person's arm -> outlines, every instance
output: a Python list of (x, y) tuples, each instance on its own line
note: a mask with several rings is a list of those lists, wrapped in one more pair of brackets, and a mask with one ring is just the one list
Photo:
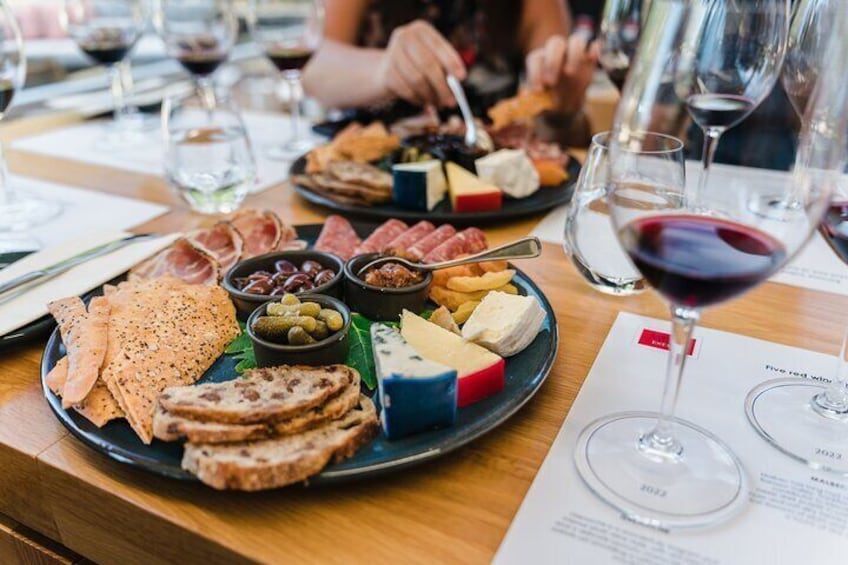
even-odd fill
[(305, 90), (325, 105), (332, 107), (351, 107), (373, 105), (397, 98), (420, 104), (452, 105), (454, 101), (445, 79), (446, 73), (452, 72), (462, 79), (465, 75), (465, 68), (459, 56), (450, 44), (430, 25), (422, 21), (416, 21), (393, 30), (386, 50), (355, 47), (356, 35), (369, 4), (368, 0), (325, 0), (327, 17), (325, 27), (326, 39), (304, 70), (303, 81)]

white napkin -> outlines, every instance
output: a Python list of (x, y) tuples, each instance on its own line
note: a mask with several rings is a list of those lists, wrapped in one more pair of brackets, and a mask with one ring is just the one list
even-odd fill
[[(9, 301), (0, 305), (0, 335), (4, 335), (42, 317), (47, 314), (46, 303), (69, 296), (82, 295), (125, 272), (132, 266), (162, 249), (175, 240), (179, 233), (131, 244), (108, 254), (85, 262)], [(60, 246), (54, 246), (26, 257), (0, 271), (0, 284), (31, 271), (47, 267), (92, 248), (131, 235), (125, 231), (84, 235)]]

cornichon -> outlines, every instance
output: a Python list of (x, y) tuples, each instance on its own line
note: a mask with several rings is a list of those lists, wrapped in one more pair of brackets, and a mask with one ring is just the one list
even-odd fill
[(278, 341), (285, 339), (289, 330), (294, 327), (300, 327), (309, 332), (315, 331), (318, 322), (315, 318), (304, 316), (261, 316), (254, 321), (253, 328), (254, 332), (262, 338)]
[(321, 309), (317, 319), (325, 322), (330, 331), (338, 331), (342, 329), (344, 322), (342, 315), (337, 311), (330, 309)]
[(304, 302), (297, 304), (270, 303), (267, 308), (267, 314), (271, 316), (279, 316), (294, 315), (307, 316), (315, 318), (319, 315), (321, 308), (319, 304), (314, 302)]

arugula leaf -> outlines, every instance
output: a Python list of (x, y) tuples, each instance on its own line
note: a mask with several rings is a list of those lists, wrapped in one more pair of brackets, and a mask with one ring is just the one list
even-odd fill
[(256, 367), (256, 361), (251, 339), (246, 331), (246, 324), (239, 322), (241, 332), (227, 347), (224, 354), (233, 355), (237, 362), (235, 369), (237, 373), (241, 374), (248, 370)]
[(226, 354), (237, 354), (249, 349), (252, 349), (252, 344), (249, 336), (245, 330), (243, 324), (239, 324), (242, 326), (242, 331), (240, 335), (233, 339), (227, 347), (225, 351)]
[(376, 385), (376, 371), (374, 362), (370, 332), (370, 328), (373, 322), (357, 313), (352, 313), (351, 324), (349, 333), (350, 345), (350, 350), (347, 358), (345, 364), (355, 369), (360, 373), (363, 383), (370, 389), (374, 389)]
[(246, 370), (256, 368), (257, 365), (254, 351), (253, 351), (252, 347), (236, 356), (236, 358), (239, 360), (235, 367), (236, 372), (239, 374), (243, 374)]

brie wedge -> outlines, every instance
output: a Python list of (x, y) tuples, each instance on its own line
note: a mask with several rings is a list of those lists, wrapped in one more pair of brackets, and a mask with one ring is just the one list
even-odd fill
[(463, 326), (462, 335), (467, 340), (478, 344), (504, 357), (515, 355), (530, 345), (540, 331), (545, 318), (545, 312), (535, 297), (515, 295), (495, 291), (488, 293)]

